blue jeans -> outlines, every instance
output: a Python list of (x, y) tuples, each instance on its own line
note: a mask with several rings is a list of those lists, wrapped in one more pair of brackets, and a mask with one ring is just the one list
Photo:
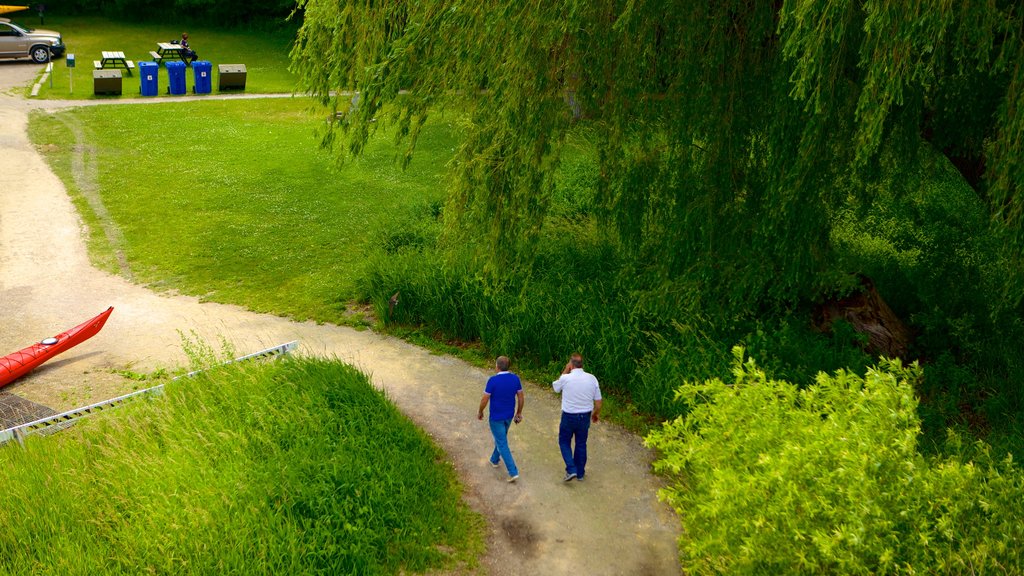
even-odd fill
[(489, 423), (492, 434), (494, 438), (495, 447), (490, 459), (491, 464), (497, 464), (500, 460), (504, 460), (509, 476), (518, 476), (518, 470), (510, 450), (507, 437), (508, 431), (512, 423), (511, 419), (506, 420), (490, 420)]
[[(566, 474), (576, 474), (578, 478), (584, 477), (587, 458), (587, 442), (591, 418), (591, 412), (572, 414), (562, 412), (561, 420), (559, 428), (559, 445), (566, 468)], [(572, 447), (572, 440), (575, 436), (575, 454)]]

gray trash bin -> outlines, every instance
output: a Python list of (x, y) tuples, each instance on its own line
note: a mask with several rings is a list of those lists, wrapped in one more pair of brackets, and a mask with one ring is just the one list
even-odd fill
[(122, 94), (122, 76), (120, 70), (110, 70), (102, 69), (93, 71), (94, 85), (94, 94), (114, 94), (118, 95)]
[(246, 68), (244, 64), (218, 64), (219, 80), (219, 90), (237, 89), (244, 90), (246, 83)]

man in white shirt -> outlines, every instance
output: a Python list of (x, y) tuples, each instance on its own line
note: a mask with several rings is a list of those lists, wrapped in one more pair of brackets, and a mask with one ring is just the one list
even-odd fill
[[(559, 430), (559, 445), (566, 468), (565, 482), (584, 479), (587, 456), (587, 441), (590, 424), (598, 422), (602, 403), (602, 399), (597, 378), (583, 370), (583, 357), (579, 354), (574, 352), (558, 380), (553, 382), (554, 392), (562, 394), (562, 412)], [(575, 452), (571, 444), (575, 437)]]

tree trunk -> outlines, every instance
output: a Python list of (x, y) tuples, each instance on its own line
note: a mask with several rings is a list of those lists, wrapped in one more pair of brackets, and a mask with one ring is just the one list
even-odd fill
[(819, 307), (816, 316), (816, 328), (824, 332), (831, 332), (832, 324), (838, 319), (843, 319), (850, 323), (857, 333), (868, 335), (868, 342), (864, 349), (869, 353), (906, 360), (911, 339), (909, 330), (884, 301), (871, 280), (865, 276), (859, 276), (862, 287), (862, 291), (843, 298), (826, 302)]

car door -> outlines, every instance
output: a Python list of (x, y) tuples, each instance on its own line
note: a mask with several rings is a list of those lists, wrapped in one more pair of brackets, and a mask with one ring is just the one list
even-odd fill
[(5, 22), (0, 22), (0, 56), (5, 57), (20, 57), (27, 56), (28, 46), (25, 38), (18, 29)]

